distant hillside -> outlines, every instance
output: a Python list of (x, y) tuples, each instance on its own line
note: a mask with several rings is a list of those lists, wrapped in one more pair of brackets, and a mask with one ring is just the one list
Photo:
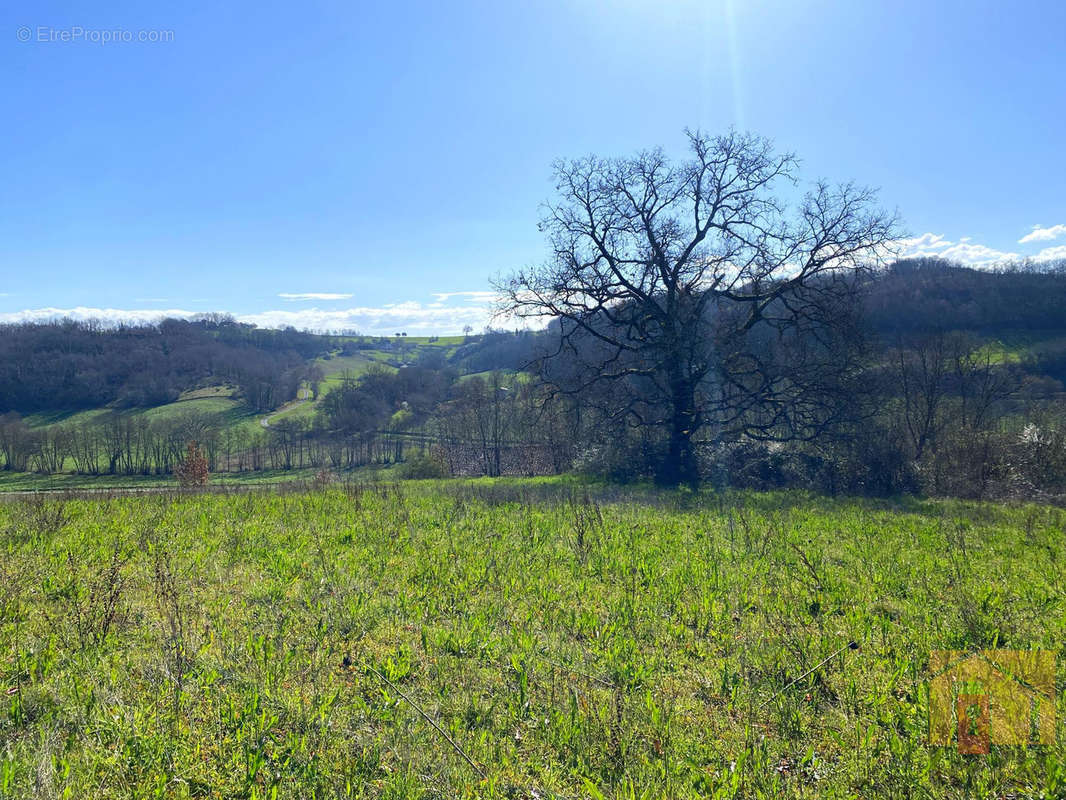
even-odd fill
[[(235, 397), (253, 411), (269, 411), (295, 398), (300, 385), (337, 386), (344, 374), (359, 374), (375, 362), (389, 368), (416, 365), (434, 370), (451, 369), (463, 374), (522, 370), (545, 350), (547, 332), (492, 331), (469, 337), (337, 337), (296, 331), (259, 329), (218, 315), (192, 321), (170, 319), (159, 324), (108, 328), (69, 321), (0, 326), (0, 414), (10, 411), (28, 414), (101, 408), (149, 408), (174, 402), (185, 392), (225, 384), (236, 387)], [(934, 258), (901, 261), (870, 279), (865, 298), (865, 322), (883, 346), (937, 332), (966, 331), (1010, 349), (1030, 372), (1066, 381), (1066, 269), (988, 271), (971, 269)]]
[(173, 402), (184, 392), (206, 385), (228, 383), (237, 386), (245, 402), (254, 409), (269, 409), (293, 396), (308, 370), (308, 360), (331, 349), (331, 339), (291, 330), (265, 330), (234, 322), (231, 318), (213, 316), (194, 321), (168, 319), (159, 324), (104, 328), (94, 324), (69, 321), (0, 326), (0, 413), (14, 410), (24, 414), (43, 411), (88, 409), (102, 407), (151, 407)]
[(873, 329), (883, 334), (902, 332), (915, 333), (948, 330), (965, 330), (990, 336), (1025, 331), (1066, 333), (1066, 269), (992, 271), (969, 268), (938, 259), (911, 259), (897, 262), (870, 282), (867, 300), (867, 319)]
[[(983, 340), (995, 341), (1012, 348), (1028, 362), (1029, 369), (1066, 380), (1066, 268), (1054, 265), (1042, 270), (978, 270), (938, 259), (901, 260), (868, 280), (863, 302), (865, 324), (879, 346), (893, 346), (901, 339), (906, 340), (931, 334), (956, 331), (968, 332)], [(468, 372), (486, 372), (494, 369), (517, 370), (531, 363), (547, 344), (544, 332), (496, 332), (488, 333), (456, 349), (451, 362)]]
[(917, 259), (898, 262), (870, 282), (865, 302), (867, 324), (886, 346), (932, 334), (957, 331), (970, 333), (981, 340), (997, 343), (1004, 352), (1031, 374), (1066, 382), (1066, 264), (1047, 265), (1042, 269), (977, 270), (937, 259)]
[[(558, 348), (558, 322), (541, 331), (489, 331), (477, 336), (434, 337), (331, 335), (260, 329), (223, 317), (109, 329), (70, 322), (0, 327), (0, 469), (5, 473), (123, 475), (140, 480), (170, 473), (193, 441), (203, 446), (211, 471), (234, 474), (267, 470), (384, 468), (398, 463), (411, 478), (456, 474), (532, 474), (576, 468), (625, 480), (651, 477), (663, 439), (633, 428), (618, 413), (619, 395), (594, 383), (571, 393), (564, 382), (584, 369), (577, 348)], [(726, 477), (731, 485), (788, 486), (866, 493), (912, 492), (966, 496), (1066, 497), (1066, 429), (1062, 415), (1066, 369), (1066, 274), (1061, 270), (977, 271), (938, 261), (901, 262), (866, 278), (863, 295), (833, 313), (861, 311), (848, 329), (846, 360), (834, 349), (823, 374), (849, 405), (827, 437), (774, 449), (735, 437), (701, 441), (708, 475)], [(563, 392), (523, 374), (548, 353), (558, 354), (545, 377)], [(649, 391), (640, 398), (653, 410), (660, 401)]]
[[(373, 364), (389, 370), (416, 365), (439, 369), (455, 367), (467, 371), (466, 359), (480, 353), (479, 336), (432, 337), (325, 335), (287, 329), (271, 330), (240, 323), (225, 315), (210, 315), (194, 320), (167, 319), (157, 324), (104, 327), (97, 324), (64, 320), (55, 322), (0, 325), (0, 415), (13, 411), (43, 418), (55, 412), (69, 413), (101, 409), (145, 409), (166, 406), (207, 387), (217, 394), (218, 386), (234, 387), (225, 394), (252, 412), (270, 411), (295, 398), (301, 386), (327, 390), (340, 384), (343, 376), (358, 376)], [(490, 346), (486, 351), (492, 361), (497, 349)], [(514, 360), (499, 356), (496, 360), (510, 364)]]

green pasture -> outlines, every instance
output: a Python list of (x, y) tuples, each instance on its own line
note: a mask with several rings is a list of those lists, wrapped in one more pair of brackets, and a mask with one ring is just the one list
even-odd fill
[[(498, 798), (1062, 797), (1066, 789), (1063, 744), (993, 748), (986, 757), (928, 744), (928, 659), (933, 649), (1060, 648), (1065, 631), (1063, 511), (1051, 508), (950, 502), (833, 500), (797, 494), (719, 494), (627, 489), (550, 479), (347, 484), (315, 491), (66, 500), (20, 499), (0, 503), (0, 793), (1, 797)], [(1063, 719), (1062, 666), (1057, 671), (1059, 720)]]

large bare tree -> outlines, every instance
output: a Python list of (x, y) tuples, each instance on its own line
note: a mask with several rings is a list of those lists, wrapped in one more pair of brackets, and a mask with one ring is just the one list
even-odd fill
[(876, 208), (874, 192), (857, 186), (817, 184), (790, 208), (777, 192), (782, 188), (797, 195), (797, 159), (791, 153), (778, 154), (766, 138), (733, 132), (718, 137), (686, 131), (692, 156), (677, 164), (657, 149), (620, 159), (585, 158), (555, 163), (558, 199), (547, 206), (540, 226), (549, 238), (553, 256), (542, 266), (518, 271), (501, 284), (506, 312), (522, 317), (556, 318), (557, 355), (581, 363), (580, 378), (560, 383), (560, 389), (575, 393), (609, 381), (615, 410), (636, 424), (661, 427), (666, 444), (658, 475), (665, 483), (699, 482), (693, 440), (705, 427), (766, 439), (810, 438), (836, 417), (845, 399), (840, 379), (848, 373), (849, 336), (840, 336), (841, 325), (853, 319), (854, 277), (881, 258), (897, 234), (895, 217)]

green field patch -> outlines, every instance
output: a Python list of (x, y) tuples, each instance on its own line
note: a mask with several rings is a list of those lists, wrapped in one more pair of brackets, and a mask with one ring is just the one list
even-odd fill
[(230, 398), (235, 397), (238, 393), (237, 387), (226, 385), (217, 385), (190, 390), (183, 392), (177, 400), (182, 401), (212, 397), (226, 397)]
[(928, 665), (931, 650), (1058, 648), (1066, 633), (1064, 512), (1054, 508), (958, 502), (826, 499), (799, 493), (662, 492), (645, 486), (619, 487), (567, 479), (350, 483), (316, 491), (0, 502), (4, 615), (0, 617), (1, 781), (4, 797), (56, 796), (777, 798), (782, 797), (1059, 797), (1065, 746), (998, 748), (979, 758), (928, 744)]
[(74, 425), (86, 423), (97, 420), (102, 416), (110, 413), (110, 409), (91, 409), (87, 410), (74, 410), (42, 412), (27, 415), (22, 418), (30, 428), (39, 428), (57, 424), (67, 424)]

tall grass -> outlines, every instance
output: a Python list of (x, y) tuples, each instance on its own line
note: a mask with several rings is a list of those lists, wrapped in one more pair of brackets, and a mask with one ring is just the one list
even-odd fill
[(927, 745), (926, 667), (931, 649), (1058, 647), (1064, 638), (1064, 516), (1056, 509), (954, 503), (837, 501), (794, 495), (720, 495), (558, 486), (546, 481), (358, 485), (298, 493), (20, 501), (0, 504), (0, 699), (0, 797), (719, 797), (1056, 797), (1066, 792), (1062, 739), (1054, 747), (1001, 748), (977, 758)]

